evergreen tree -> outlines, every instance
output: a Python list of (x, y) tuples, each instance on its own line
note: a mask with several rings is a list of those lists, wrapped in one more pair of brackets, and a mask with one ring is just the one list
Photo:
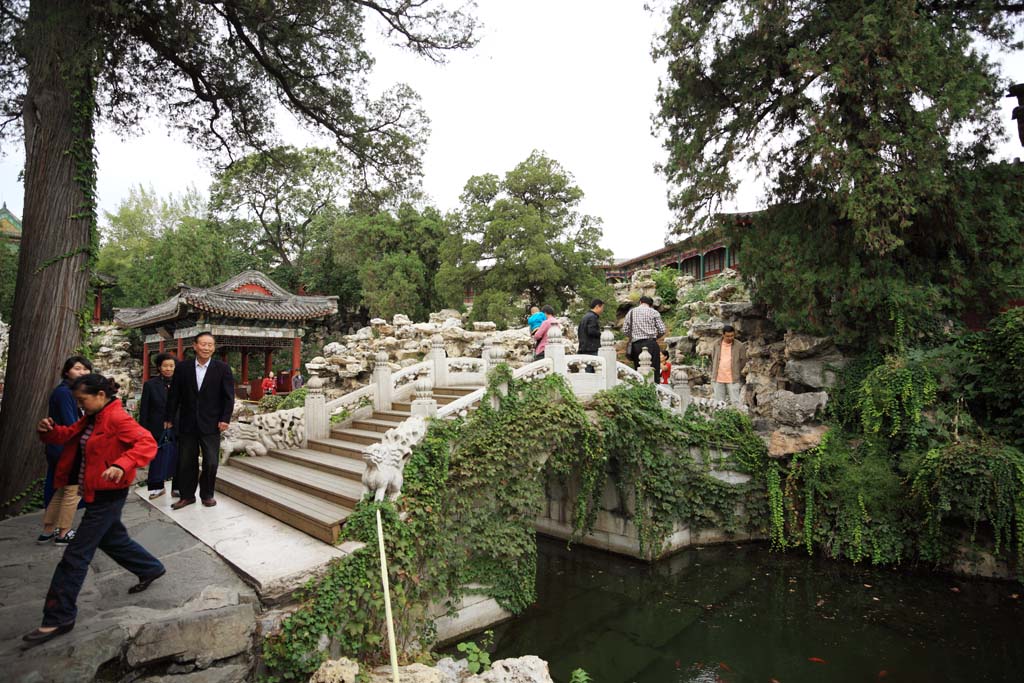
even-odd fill
[(471, 290), (476, 294), (472, 315), (475, 320), (493, 320), (499, 323), (519, 323), (525, 310), (520, 301), (524, 294), (529, 304), (550, 304), (565, 311), (577, 297), (602, 296), (609, 300), (608, 289), (595, 266), (607, 261), (612, 254), (599, 246), (602, 231), (600, 218), (580, 214), (578, 210), (584, 195), (568, 172), (541, 152), (535, 151), (501, 179), (492, 174), (472, 177), (467, 182), (461, 198), (461, 209), (452, 218), (452, 233), (442, 246), (441, 265), (435, 280), (438, 290), (449, 305), (460, 305), (466, 292)]

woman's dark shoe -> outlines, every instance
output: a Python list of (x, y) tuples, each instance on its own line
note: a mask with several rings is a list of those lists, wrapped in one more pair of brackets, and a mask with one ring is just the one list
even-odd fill
[(59, 626), (51, 631), (43, 631), (39, 628), (21, 637), (25, 644), (21, 645), (22, 649), (27, 649), (39, 645), (59, 636), (70, 632), (74, 627), (74, 621), (69, 624)]
[(181, 498), (170, 506), (172, 510), (178, 510), (183, 508), (196, 502), (196, 498)]
[(157, 574), (140, 580), (139, 583), (131, 587), (128, 592), (131, 594), (139, 593), (145, 591), (153, 582), (166, 574), (166, 568)]
[(74, 529), (69, 529), (64, 536), (57, 536), (54, 540), (55, 545), (68, 545), (75, 537), (76, 533)]
[(38, 544), (44, 544), (49, 542), (53, 540), (57, 535), (59, 530), (55, 529), (49, 533), (42, 533), (37, 537), (36, 542)]

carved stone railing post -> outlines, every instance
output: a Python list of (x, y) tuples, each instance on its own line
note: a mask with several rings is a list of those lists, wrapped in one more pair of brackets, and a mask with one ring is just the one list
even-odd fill
[(552, 325), (548, 331), (544, 355), (545, 359), (551, 359), (553, 363), (553, 372), (563, 375), (567, 375), (567, 368), (565, 358), (565, 353), (564, 340), (560, 325)]
[(614, 336), (610, 328), (607, 326), (601, 335), (601, 346), (597, 354), (604, 360), (605, 384), (605, 389), (612, 389), (618, 382), (617, 360)]
[(431, 338), (431, 350), (429, 354), (429, 358), (433, 364), (432, 372), (434, 387), (448, 387), (448, 373), (446, 353), (444, 347), (443, 338), (438, 334), (434, 334)]
[(672, 379), (672, 389), (680, 399), (679, 413), (685, 414), (692, 401), (692, 395), (691, 388), (689, 384), (688, 376), (685, 371), (673, 369), (671, 377)]
[(483, 342), (481, 355), (482, 363), (482, 372), (485, 378), (493, 365), (491, 356), (493, 347), (493, 339), (488, 338)]
[(423, 375), (414, 383), (415, 393), (415, 398), (411, 405), (411, 415), (427, 418), (437, 416), (438, 406), (436, 401), (433, 397), (433, 382), (429, 375)]
[(382, 350), (376, 354), (374, 368), (372, 373), (373, 381), (375, 387), (374, 402), (374, 406), (375, 410), (390, 410), (392, 401), (392, 380), (388, 353)]
[(638, 371), (643, 376), (645, 383), (653, 383), (653, 377), (654, 369), (652, 366), (652, 358), (650, 352), (644, 347), (639, 356), (639, 364)]
[(330, 432), (330, 417), (327, 413), (325, 394), (323, 389), (325, 381), (313, 370), (311, 376), (306, 383), (307, 392), (304, 405), (305, 432), (302, 446), (306, 447), (309, 439), (324, 439), (328, 437)]
[[(496, 367), (506, 362), (506, 353), (504, 348), (499, 345), (495, 345), (490, 351), (490, 356), (492, 367)], [(508, 382), (502, 382), (497, 387), (497, 395), (492, 394), (491, 401), (492, 407), (500, 410), (501, 398), (508, 395)]]

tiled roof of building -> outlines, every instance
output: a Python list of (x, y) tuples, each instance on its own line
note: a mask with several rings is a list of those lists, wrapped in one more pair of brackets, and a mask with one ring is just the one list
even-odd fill
[(5, 202), (0, 207), (0, 235), (9, 239), (20, 239), (22, 235), (22, 221), (8, 209)]
[(292, 321), (298, 322), (331, 315), (337, 312), (337, 296), (306, 296), (289, 293), (260, 271), (248, 270), (220, 284), (209, 288), (197, 288), (180, 283), (178, 292), (166, 301), (144, 308), (124, 308), (115, 310), (115, 322), (125, 327), (136, 328), (177, 319), (187, 314), (190, 308), (220, 316), (232, 318)]

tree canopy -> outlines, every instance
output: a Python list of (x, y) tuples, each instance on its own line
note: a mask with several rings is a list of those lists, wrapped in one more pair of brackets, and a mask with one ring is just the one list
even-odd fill
[(421, 320), (442, 304), (435, 288), (434, 275), (440, 267), (439, 248), (449, 229), (444, 217), (432, 206), (419, 209), (405, 202), (396, 212), (382, 211), (370, 214), (352, 212), (341, 218), (334, 227), (334, 262), (339, 270), (356, 274), (359, 282), (361, 304), (367, 308), (371, 316), (389, 318), (399, 312)]
[(300, 149), (284, 146), (249, 155), (218, 174), (212, 185), (210, 193), (211, 214), (230, 226), (232, 232), (238, 236), (255, 259), (277, 271), (282, 284), (293, 288), (305, 283), (307, 262), (313, 253), (322, 249), (329, 236), (329, 225), (340, 211), (340, 204), (349, 180), (343, 165), (334, 151), (315, 147)]
[(882, 255), (899, 247), (919, 211), (953, 190), (951, 170), (985, 161), (1001, 131), (997, 104), (1005, 86), (989, 52), (995, 48), (1018, 48), (1014, 33), (1024, 6), (1015, 3), (900, 0), (788, 0), (766, 3), (759, 0), (720, 0), (702, 3), (674, 3), (666, 30), (655, 45), (654, 56), (666, 60), (668, 73), (659, 90), (656, 124), (669, 156), (661, 168), (674, 189), (671, 200), (684, 228), (696, 227), (735, 191), (742, 175), (755, 169), (768, 184), (767, 204), (826, 200), (853, 232), (857, 247)]
[(584, 195), (570, 174), (557, 162), (535, 150), (530, 156), (501, 178), (493, 174), (474, 176), (467, 181), (461, 199), (461, 207), (451, 218), (451, 233), (442, 246), (441, 265), (436, 277), (438, 291), (449, 305), (460, 305), (467, 289), (477, 293), (472, 312), (474, 319), (507, 322), (522, 317), (520, 297), (525, 293), (530, 303), (540, 305), (549, 303), (564, 310), (578, 297), (608, 296), (607, 287), (594, 268), (612, 255), (598, 244), (602, 236), (601, 219), (578, 212)]

